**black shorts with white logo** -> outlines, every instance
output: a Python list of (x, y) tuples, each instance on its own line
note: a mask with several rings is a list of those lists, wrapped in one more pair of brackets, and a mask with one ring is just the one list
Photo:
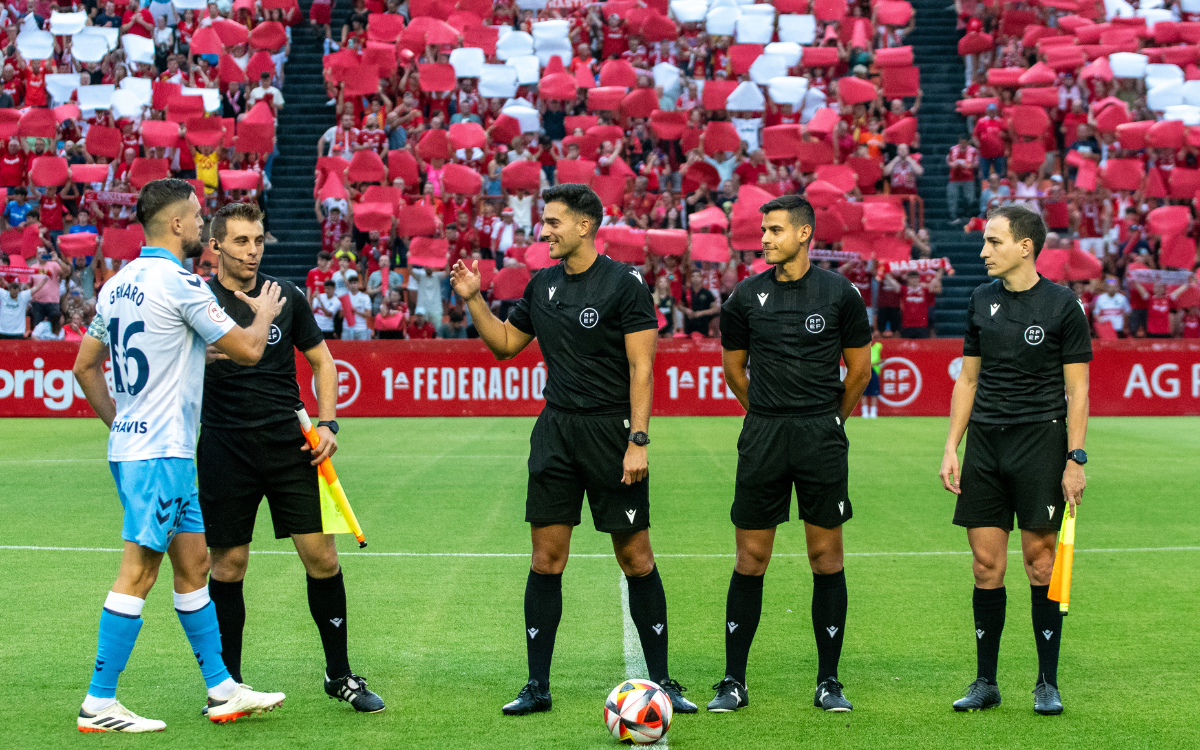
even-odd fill
[(970, 422), (960, 480), (961, 493), (957, 500), (953, 524), (969, 528), (994, 527), (1011, 530), (1015, 513), (1019, 529), (1037, 531), (1059, 531), (1065, 506), (1061, 482), (1066, 463), (1067, 435), (1065, 420), (1057, 419), (1046, 422), (1004, 425)]
[(734, 502), (731, 509), (731, 520), (736, 527), (751, 530), (771, 528), (789, 520), (791, 494), (794, 485), (798, 499), (799, 519), (830, 530), (852, 518), (852, 507), (848, 495), (848, 442), (840, 414), (835, 411), (813, 416), (771, 415), (751, 410), (745, 418), (738, 443), (738, 461)]
[(294, 534), (319, 533), (323, 531), (321, 516), (317, 467), (311, 465), (311, 453), (300, 450), (305, 441), (298, 422), (293, 421), (250, 430), (230, 430), (202, 427), (197, 448), (197, 477), (200, 505), (204, 520), (208, 547), (226, 548), (244, 545), (251, 541), (258, 508), (263, 497), (267, 497), (276, 539), (282, 539)]
[(547, 405), (539, 416), (530, 437), (529, 478), (528, 483), (526, 521), (533, 524), (564, 524), (574, 526), (580, 524), (583, 497), (586, 492), (595, 528), (605, 533), (630, 533), (649, 528), (649, 478), (630, 485), (623, 484), (623, 460), (628, 447), (629, 426), (628, 415), (600, 416), (565, 413)]

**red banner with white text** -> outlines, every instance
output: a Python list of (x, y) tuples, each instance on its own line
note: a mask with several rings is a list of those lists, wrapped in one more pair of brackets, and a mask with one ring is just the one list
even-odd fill
[[(337, 366), (339, 416), (535, 416), (544, 406), (545, 367), (536, 342), (511, 361), (497, 362), (480, 341), (420, 341), (328, 342)], [(1200, 341), (1128, 340), (1096, 342), (1089, 390), (1092, 416), (1200, 415)], [(0, 341), (0, 417), (35, 416), (94, 416), (71, 373), (77, 345), (63, 342)], [(947, 416), (953, 384), (961, 364), (961, 339), (895, 340), (884, 340), (879, 411), (884, 416)], [(740, 415), (744, 412), (723, 380), (720, 343), (715, 340), (667, 340), (660, 342), (656, 358), (654, 416)], [(311, 371), (302, 355), (296, 354), (301, 392), (310, 413), (316, 413)]]

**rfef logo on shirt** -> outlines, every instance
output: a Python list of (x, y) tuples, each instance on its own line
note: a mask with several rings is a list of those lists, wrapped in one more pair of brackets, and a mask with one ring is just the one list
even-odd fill
[(589, 307), (584, 309), (580, 314), (579, 321), (582, 326), (589, 329), (595, 327), (599, 320), (599, 313), (593, 308)]
[(1034, 325), (1027, 328), (1024, 334), (1024, 338), (1028, 344), (1036, 346), (1043, 342), (1045, 335), (1042, 327)]
[(814, 334), (820, 333), (825, 328), (825, 322), (823, 318), (820, 314), (811, 314), (805, 321), (805, 327), (808, 332)]
[(267, 342), (268, 345), (273, 345), (279, 342), (282, 335), (280, 330), (276, 325), (272, 324), (269, 331)]

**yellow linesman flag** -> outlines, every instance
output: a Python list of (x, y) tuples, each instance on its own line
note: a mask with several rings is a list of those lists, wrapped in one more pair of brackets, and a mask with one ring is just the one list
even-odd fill
[[(334, 491), (324, 477), (319, 474), (318, 478), (323, 532), (327, 534), (350, 534), (354, 533), (345, 517), (340, 510), (334, 498)], [(340, 480), (338, 484), (340, 489)]]

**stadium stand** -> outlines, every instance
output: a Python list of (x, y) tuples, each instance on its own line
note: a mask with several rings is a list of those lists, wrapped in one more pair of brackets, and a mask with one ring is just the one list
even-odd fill
[(1032, 7), (962, 2), (957, 5), (965, 74), (958, 111), (967, 118), (983, 192), (966, 228), (979, 228), (986, 207), (1015, 200), (1040, 210), (1052, 234), (1038, 264), (1044, 276), (1072, 285), (1090, 312), (1096, 336), (1200, 337), (1200, 290), (1196, 286), (1197, 228), (1193, 212), (1200, 185), (1197, 147), (1200, 141), (1200, 79), (1196, 42), (1200, 40), (1200, 3), (1144, 4), (1136, 8), (1120, 0), (1098, 3), (1055, 0)]

